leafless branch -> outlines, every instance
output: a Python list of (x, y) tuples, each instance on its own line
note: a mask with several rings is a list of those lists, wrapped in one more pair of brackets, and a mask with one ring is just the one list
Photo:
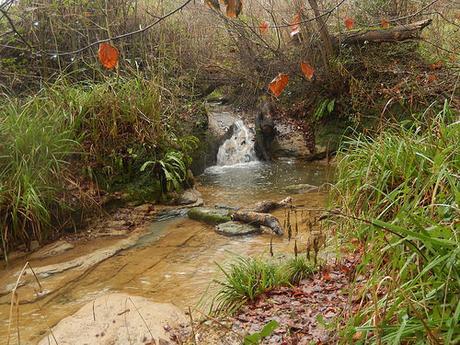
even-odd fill
[(30, 48), (30, 50), (33, 50), (33, 48), (22, 35), (16, 28), (14, 23), (7, 11), (0, 7), (0, 12), (7, 20), (12, 31), (19, 37), (22, 42)]

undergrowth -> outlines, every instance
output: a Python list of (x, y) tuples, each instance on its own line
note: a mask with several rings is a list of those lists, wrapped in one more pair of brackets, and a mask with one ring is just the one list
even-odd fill
[(219, 267), (224, 274), (225, 278), (216, 282), (220, 288), (213, 301), (211, 309), (214, 313), (223, 313), (232, 314), (239, 310), (244, 304), (255, 301), (257, 297), (277, 287), (292, 285), (297, 284), (302, 280), (310, 276), (314, 271), (313, 265), (305, 258), (300, 256), (280, 261), (261, 259), (263, 258), (240, 257), (227, 268)]
[(150, 200), (161, 198), (168, 192), (180, 189), (188, 183), (191, 155), (198, 146), (198, 140), (187, 132), (187, 126), (177, 126), (178, 123), (186, 124), (190, 112), (187, 105), (177, 101), (160, 82), (139, 77), (126, 79), (118, 77), (109, 79), (102, 83), (67, 83), (64, 78), (34, 95), (23, 99), (5, 98), (0, 101), (0, 229), (3, 253), (20, 242), (29, 246), (32, 240), (41, 241), (49, 237), (59, 217), (68, 217), (73, 205), (69, 200), (83, 197), (78, 192), (67, 198), (71, 190), (86, 180), (106, 191), (118, 190), (129, 183), (143, 181), (145, 189), (150, 191)]
[(361, 308), (349, 321), (343, 338), (345, 343), (352, 340), (359, 343), (410, 344), (452, 344), (460, 342), (460, 247), (459, 243), (460, 213), (460, 118), (450, 110), (446, 102), (441, 112), (432, 118), (427, 113), (420, 119), (387, 130), (375, 138), (360, 136), (348, 142), (339, 158), (338, 168), (337, 199), (345, 217), (341, 218), (341, 227), (351, 229), (343, 235), (348, 243), (357, 238), (364, 249), (362, 263), (358, 268), (358, 275), (368, 275), (368, 281), (361, 291)]

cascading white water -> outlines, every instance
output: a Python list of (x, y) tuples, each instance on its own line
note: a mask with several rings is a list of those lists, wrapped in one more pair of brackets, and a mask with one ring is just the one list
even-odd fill
[(232, 137), (226, 140), (219, 148), (217, 156), (217, 165), (222, 166), (234, 165), (241, 163), (245, 163), (257, 160), (254, 148), (254, 135), (250, 129), (245, 126), (242, 120), (237, 120), (233, 125), (233, 132)]

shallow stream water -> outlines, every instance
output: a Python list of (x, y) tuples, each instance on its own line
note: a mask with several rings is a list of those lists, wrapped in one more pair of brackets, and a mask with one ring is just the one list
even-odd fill
[[(239, 255), (268, 255), (271, 237), (275, 255), (293, 254), (294, 241), (288, 241), (287, 235), (276, 238), (269, 233), (240, 237), (225, 237), (214, 232), (213, 227), (184, 217), (151, 223), (145, 233), (138, 237), (135, 245), (85, 270), (70, 269), (42, 280), (43, 288), (51, 293), (28, 304), (26, 299), (32, 299), (34, 292), (30, 284), (17, 290), (22, 303), (19, 307), (19, 327), (22, 344), (36, 343), (46, 333), (48, 328), (79, 309), (83, 305), (96, 297), (109, 292), (121, 292), (147, 297), (156, 302), (171, 302), (185, 310), (201, 301), (202, 309), (216, 289), (216, 285), (211, 283), (222, 276), (216, 263), (225, 266)], [(325, 206), (326, 192), (291, 194), (285, 188), (290, 185), (307, 183), (318, 186), (331, 180), (333, 171), (323, 164), (302, 163), (291, 160), (281, 160), (274, 163), (253, 162), (231, 166), (210, 167), (199, 179), (197, 188), (202, 194), (206, 206), (221, 205), (247, 207), (263, 200), (280, 200), (289, 195), (293, 196), (293, 204), (305, 209), (316, 209)], [(73, 249), (58, 256), (31, 262), (34, 269), (44, 265), (64, 262), (112, 245), (121, 239), (110, 238), (78, 244)], [(0, 343), (6, 339), (9, 314), (10, 295), (0, 297)], [(21, 259), (8, 268), (0, 270), (0, 290), (5, 290), (6, 285), (15, 280), (14, 274), (23, 266), (26, 259)], [(307, 234), (303, 232), (302, 225), (297, 238), (299, 250), (304, 247)], [(283, 222), (285, 209), (273, 212)], [(16, 325), (10, 344), (16, 344)]]

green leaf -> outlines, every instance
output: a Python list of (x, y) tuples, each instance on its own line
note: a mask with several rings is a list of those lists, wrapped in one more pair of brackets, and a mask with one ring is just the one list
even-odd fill
[(329, 114), (332, 113), (333, 109), (334, 111), (335, 105), (335, 99), (332, 99), (327, 105), (327, 110)]
[(244, 339), (243, 345), (258, 345), (262, 339), (261, 338), (260, 333), (253, 333), (255, 334), (247, 335)]
[(260, 333), (261, 337), (266, 337), (272, 334), (272, 333), (279, 325), (279, 324), (276, 320), (272, 320), (266, 324), (263, 328)]
[(141, 166), (140, 170), (141, 172), (145, 171), (146, 168), (150, 165), (156, 163), (153, 161), (147, 161)]

